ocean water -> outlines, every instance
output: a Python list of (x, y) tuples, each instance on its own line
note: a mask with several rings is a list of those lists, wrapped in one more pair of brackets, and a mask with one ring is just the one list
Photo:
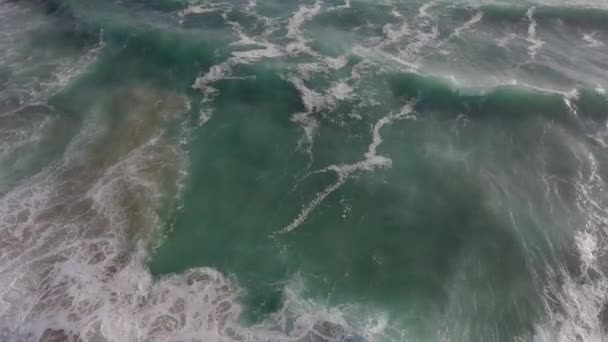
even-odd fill
[(129, 341), (456, 342), (608, 342), (608, 2), (601, 0), (375, 0), (0, 0), (0, 341)]

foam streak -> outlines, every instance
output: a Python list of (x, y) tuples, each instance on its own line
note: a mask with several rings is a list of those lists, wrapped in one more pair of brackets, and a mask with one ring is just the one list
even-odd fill
[(413, 104), (409, 103), (403, 107), (399, 113), (389, 115), (378, 120), (374, 125), (372, 129), (372, 141), (368, 147), (368, 151), (364, 155), (364, 159), (356, 163), (350, 164), (331, 165), (323, 169), (313, 172), (314, 173), (334, 172), (337, 177), (336, 181), (317, 194), (313, 200), (304, 206), (302, 210), (292, 222), (277, 232), (283, 234), (291, 232), (295, 230), (306, 221), (312, 211), (316, 208), (331, 194), (340, 188), (346, 181), (359, 172), (364, 171), (372, 171), (378, 168), (389, 168), (393, 165), (390, 158), (377, 154), (377, 149), (382, 142), (381, 130), (386, 126), (392, 124), (396, 121), (406, 119), (415, 119), (413, 112)]

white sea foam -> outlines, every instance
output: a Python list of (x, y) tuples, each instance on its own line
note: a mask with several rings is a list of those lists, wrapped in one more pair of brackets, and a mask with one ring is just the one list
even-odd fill
[(600, 47), (605, 45), (605, 43), (601, 41), (596, 39), (596, 36), (597, 32), (590, 32), (592, 33), (585, 34), (583, 35), (583, 39), (587, 44), (590, 47)]
[(579, 114), (577, 112), (576, 105), (573, 103), (580, 98), (580, 93), (577, 89), (573, 89), (569, 92), (565, 92), (567, 93), (563, 94), (563, 98), (564, 102), (572, 114), (573, 113), (575, 116)]
[(348, 63), (348, 59), (344, 56), (339, 56), (341, 57), (328, 57), (323, 60), (324, 62), (330, 69), (337, 70), (344, 68), (347, 64)]
[(301, 29), (304, 23), (310, 20), (320, 12), (321, 8), (321, 1), (317, 1), (311, 6), (307, 6), (301, 5), (296, 12), (294, 12), (292, 16), (289, 20), (287, 27), (288, 31), (287, 35), (288, 37), (297, 38), (301, 33)]
[[(546, 289), (546, 309), (547, 315), (543, 324), (537, 325), (535, 340), (541, 342), (558, 341), (562, 342), (587, 341), (601, 341), (604, 337), (605, 322), (602, 322), (602, 313), (608, 303), (608, 275), (602, 264), (601, 258), (605, 257), (605, 250), (608, 245), (606, 238), (608, 231), (608, 215), (604, 196), (606, 185), (599, 173), (599, 163), (591, 151), (584, 144), (571, 141), (570, 145), (571, 149), (581, 163), (578, 175), (574, 182), (576, 189), (576, 206), (585, 223), (575, 234), (575, 246), (579, 256), (579, 275), (573, 275), (564, 267), (549, 271), (550, 281)], [(555, 310), (555, 304), (559, 305), (559, 309)]]
[(254, 40), (240, 33), (241, 37), (240, 42), (254, 43), (259, 46), (263, 46), (263, 48), (258, 48), (250, 50), (233, 52), (231, 57), (225, 61), (210, 67), (209, 71), (196, 79), (192, 87), (201, 90), (203, 94), (202, 106), (203, 108), (200, 113), (200, 121), (201, 125), (205, 124), (212, 117), (213, 111), (211, 107), (213, 100), (218, 94), (218, 90), (211, 85), (218, 81), (228, 79), (243, 79), (243, 77), (232, 77), (232, 70), (234, 66), (239, 65), (249, 64), (264, 58), (274, 58), (282, 56), (284, 52), (281, 48), (273, 44), (263, 41)]
[(439, 36), (439, 28), (437, 25), (433, 25), (427, 30), (420, 30), (416, 32), (415, 37), (412, 42), (410, 42), (403, 48), (399, 49), (399, 57), (408, 61), (417, 62), (422, 58), (423, 50), (434, 45), (437, 40)]
[(433, 7), (437, 5), (437, 2), (433, 1), (429, 1), (420, 7), (418, 11), (418, 16), (416, 17), (423, 18), (427, 18), (432, 17), (432, 15), (428, 13), (428, 10)]
[(344, 4), (335, 6), (329, 7), (325, 10), (329, 11), (327, 12), (341, 10), (351, 8), (351, 0), (344, 0)]
[(257, 6), (257, 0), (248, 0), (247, 4), (246, 9), (250, 10), (250, 11)]
[(287, 37), (291, 38), (292, 42), (287, 45), (286, 50), (293, 54), (304, 52), (312, 55), (316, 54), (307, 46), (308, 40), (303, 36), (302, 27), (307, 21), (309, 21), (321, 12), (321, 1), (317, 1), (311, 6), (307, 6), (301, 5), (297, 11), (291, 17), (287, 25)]
[(191, 15), (197, 15), (221, 11), (226, 9), (229, 4), (228, 2), (209, 2), (205, 1), (203, 2), (194, 0), (190, 0), (188, 7), (182, 10), (177, 13), (180, 18), (180, 23), (182, 22), (184, 17)]
[(345, 67), (348, 61), (346, 57), (341, 56), (339, 57), (327, 57), (321, 58), (317, 61), (309, 63), (299, 63), (296, 68), (301, 78), (305, 80), (310, 80), (313, 76), (321, 74), (322, 75), (328, 74), (332, 71), (341, 69)]
[[(420, 64), (416, 62), (411, 62), (389, 53), (387, 53), (380, 51), (376, 51), (372, 49), (360, 46), (358, 46), (353, 49), (353, 53), (366, 59), (366, 63), (362, 64), (365, 67), (362, 69), (367, 69), (370, 63), (374, 62), (379, 64), (390, 63), (396, 66), (396, 69), (401, 69), (407, 72), (415, 72), (420, 68)], [(362, 73), (357, 71), (363, 68), (358, 68), (354, 72), (356, 73), (355, 78), (362, 78)]]
[(451, 36), (460, 37), (462, 33), (463, 32), (471, 29), (473, 25), (474, 25), (480, 22), (483, 18), (483, 11), (479, 11), (475, 13), (475, 15), (461, 26), (455, 29)]
[[(401, 22), (397, 24), (387, 24), (383, 26), (383, 35), (385, 36), (380, 38), (378, 43), (369, 50), (379, 50), (392, 56), (392, 59), (412, 65), (416, 65), (420, 63), (423, 58), (431, 48), (437, 49), (440, 44), (437, 40), (440, 34), (439, 29), (439, 25), (436, 17), (427, 12), (430, 8), (438, 4), (431, 1), (421, 6), (418, 11), (418, 15), (410, 19), (406, 19), (394, 8), (390, 9), (393, 16), (400, 18)], [(361, 51), (361, 46), (356, 46), (355, 49)], [(473, 21), (470, 25), (474, 25)]]
[[(156, 135), (111, 166), (98, 179), (96, 166), (83, 164), (81, 159), (69, 155), (73, 148), (67, 148), (65, 157), (58, 164), (52, 165), (0, 199), (0, 243), (4, 246), (0, 257), (3, 276), (0, 280), (5, 290), (0, 297), (0, 334), (8, 334), (10, 340), (30, 335), (34, 338), (51, 334), (74, 334), (86, 339), (93, 339), (95, 334), (104, 334), (103, 328), (106, 320), (116, 319), (115, 323), (122, 322), (112, 312), (117, 311), (134, 309), (135, 301), (128, 304), (125, 292), (131, 292), (145, 275), (144, 271), (130, 273), (128, 258), (121, 261), (133, 222), (127, 216), (142, 218), (140, 225), (153, 224), (162, 191), (150, 173), (150, 167), (157, 171), (166, 170), (166, 163), (178, 168), (180, 158), (177, 148), (162, 144), (162, 138)], [(81, 145), (82, 139), (78, 139), (80, 153), (85, 153), (87, 145)], [(122, 337), (113, 339), (119, 341), (132, 337), (132, 331)], [(82, 134), (97, 136), (97, 129)], [(143, 270), (141, 260), (132, 265)], [(137, 207), (142, 203), (149, 204), (149, 208)], [(93, 163), (89, 155), (86, 163)], [(112, 327), (109, 332), (118, 332)], [(143, 210), (137, 213), (132, 210)]]
[(304, 147), (312, 163), (312, 151), (314, 139), (320, 122), (313, 115), (322, 111), (334, 109), (339, 102), (350, 98), (353, 90), (347, 83), (341, 82), (334, 82), (325, 94), (320, 94), (313, 90), (307, 87), (302, 79), (293, 76), (289, 80), (296, 88), (300, 93), (305, 112), (296, 113), (291, 116), (291, 121), (301, 126), (304, 131), (304, 135), (299, 144), (300, 149)]
[[(2, 112), (0, 116), (11, 115), (29, 106), (45, 105), (47, 100), (65, 88), (68, 83), (85, 72), (87, 68), (95, 62), (99, 53), (104, 47), (103, 28), (99, 33), (99, 40), (97, 44), (78, 54), (63, 54), (59, 52), (48, 52), (42, 60), (30, 51), (14, 48), (21, 45), (15, 42), (24, 39), (38, 30), (44, 30), (48, 24), (43, 20), (37, 21), (38, 13), (32, 13), (25, 21), (33, 21), (16, 33), (13, 28), (6, 28), (10, 37), (7, 48), (0, 45), (0, 49), (10, 50), (8, 55), (5, 50), (0, 56), (0, 61), (14, 70), (14, 76), (8, 79), (6, 85), (7, 89), (0, 93), (0, 101), (4, 100), (4, 96), (18, 96), (18, 105), (11, 110)], [(22, 74), (34, 67), (39, 68), (43, 66), (48, 69), (48, 75), (38, 78), (33, 78)]]
[(318, 120), (316, 119), (307, 112), (302, 112), (294, 114), (291, 118), (291, 121), (299, 125), (304, 131), (304, 136), (298, 143), (298, 148), (304, 148), (309, 156), (311, 164), (312, 162), (312, 151), (314, 140), (319, 124)]
[(302, 102), (305, 108), (306, 112), (311, 113), (317, 112), (331, 105), (331, 103), (328, 103), (328, 98), (316, 92), (308, 87), (304, 82), (304, 81), (296, 77), (292, 77), (288, 80), (295, 86), (295, 88), (299, 91), (301, 95)]
[(415, 119), (415, 117), (412, 112), (413, 112), (413, 108), (412, 104), (407, 104), (409, 105), (404, 106), (399, 113), (387, 116), (382, 118), (374, 125), (372, 133), (373, 138), (368, 150), (364, 155), (367, 160), (371, 159), (377, 156), (377, 147), (383, 142), (382, 137), (380, 133), (384, 126), (392, 124), (394, 121), (406, 119)]
[(399, 18), (403, 18), (403, 16), (400, 12), (399, 14), (399, 11), (394, 7), (391, 8), (391, 13), (394, 17)]
[(526, 39), (531, 45), (529, 46), (528, 51), (529, 55), (534, 59), (539, 51), (545, 43), (537, 37), (537, 23), (534, 17), (534, 13), (536, 9), (535, 7), (530, 7), (526, 13), (526, 17), (529, 24), (528, 31), (528, 35)]
[(348, 99), (352, 97), (353, 90), (354, 89), (345, 82), (343, 82), (337, 81), (339, 82), (334, 82), (331, 86), (328, 91), (328, 96), (329, 96), (337, 101), (342, 101)]
[(564, 89), (546, 88), (547, 87), (538, 86), (517, 80), (517, 79), (508, 80), (510, 81), (505, 80), (501, 83), (496, 84), (491, 88), (493, 89), (497, 88), (503, 85), (512, 85), (537, 91), (542, 93), (559, 95), (563, 97), (565, 101), (568, 101), (572, 106), (572, 101), (578, 100), (580, 97), (580, 92), (578, 89), (574, 88), (568, 90)]
[[(0, 297), (0, 339), (14, 341), (66, 339), (121, 341), (292, 341), (313, 340), (321, 336), (327, 341), (338, 341), (358, 333), (348, 324), (343, 309), (330, 307), (302, 298), (297, 280), (285, 286), (283, 306), (260, 324), (250, 327), (239, 324), (239, 317), (243, 309), (239, 303), (240, 291), (234, 282), (211, 268), (195, 268), (180, 274), (167, 276), (155, 281), (145, 267), (147, 245), (159, 222), (158, 215), (171, 191), (164, 188), (166, 179), (183, 179), (186, 160), (180, 144), (166, 138), (160, 126), (146, 127), (152, 120), (140, 120), (142, 116), (158, 115), (165, 121), (176, 117), (169, 111), (188, 106), (178, 106), (179, 98), (167, 97), (155, 93), (148, 95), (145, 90), (137, 90), (133, 96), (143, 102), (130, 106), (135, 112), (126, 114), (124, 133), (131, 134), (103, 151), (89, 149), (109, 131), (96, 126), (104, 123), (93, 115), (72, 143), (61, 162), (35, 176), (0, 199)], [(375, 316), (364, 314), (361, 320), (378, 321)], [(381, 334), (383, 329), (373, 329), (373, 334)], [(150, 97), (164, 102), (149, 102)], [(76, 158), (72, 154), (75, 150), (80, 154)]]
[(386, 36), (386, 40), (381, 43), (379, 47), (382, 47), (393, 44), (400, 41), (405, 37), (409, 37), (412, 33), (408, 24), (407, 21), (403, 21), (397, 28), (394, 28), (395, 25), (391, 24), (386, 24), (383, 28), (383, 32)]
[(315, 195), (312, 201), (306, 204), (294, 220), (277, 232), (279, 234), (285, 234), (293, 231), (306, 221), (310, 214), (330, 195), (337, 190), (350, 178), (360, 172), (365, 171), (372, 171), (378, 168), (390, 168), (392, 165), (392, 160), (388, 157), (377, 154), (377, 148), (382, 142), (381, 132), (382, 128), (399, 120), (408, 119), (414, 119), (413, 108), (413, 103), (407, 103), (397, 114), (391, 114), (382, 118), (376, 122), (372, 129), (372, 141), (368, 147), (368, 151), (364, 153), (364, 160), (350, 164), (335, 164), (311, 173), (314, 174), (330, 172), (335, 172), (337, 178), (335, 182), (331, 184)]
[[(452, 39), (459, 37), (464, 33), (462, 32), (472, 31), (472, 27), (483, 19), (483, 11), (478, 11), (467, 21), (460, 26), (455, 28), (453, 32), (449, 36), (434, 44), (434, 48), (438, 51), (443, 54), (449, 54), (449, 50), (444, 49), (444, 45), (448, 44)], [(434, 37), (430, 37), (433, 41), (438, 35)], [(425, 44), (421, 46), (425, 46)]]

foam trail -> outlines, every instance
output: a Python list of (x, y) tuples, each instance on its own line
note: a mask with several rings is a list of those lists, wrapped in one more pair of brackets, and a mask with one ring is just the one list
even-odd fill
[(294, 41), (288, 44), (286, 48), (290, 53), (297, 53), (304, 52), (313, 55), (317, 55), (307, 46), (308, 40), (303, 36), (302, 27), (307, 21), (309, 21), (319, 14), (321, 9), (321, 1), (317, 0), (312, 6), (307, 6), (301, 5), (297, 11), (291, 17), (287, 25), (287, 37), (293, 39)]
[(537, 23), (534, 17), (534, 13), (536, 9), (535, 7), (531, 7), (526, 13), (526, 17), (529, 23), (528, 31), (528, 35), (526, 39), (531, 45), (529, 46), (528, 51), (529, 55), (534, 59), (537, 55), (538, 51), (545, 43), (537, 37)]
[[(605, 336), (605, 316), (605, 311), (608, 306), (608, 277), (603, 266), (602, 257), (605, 257), (605, 250), (608, 245), (606, 238), (608, 231), (608, 213), (603, 195), (607, 186), (599, 173), (599, 163), (591, 151), (583, 144), (571, 141), (570, 145), (577, 158), (581, 163), (581, 168), (574, 182), (576, 189), (576, 205), (581, 215), (586, 221), (584, 227), (577, 231), (574, 237), (575, 246), (579, 257), (579, 275), (573, 275), (563, 266), (557, 269), (549, 271), (550, 281), (546, 289), (545, 310), (547, 314), (544, 323), (537, 326), (535, 340), (543, 342), (556, 341), (564, 342), (577, 341), (602, 341)], [(555, 310), (555, 304), (559, 305), (559, 309)]]
[(507, 35), (506, 36), (496, 40), (498, 46), (508, 49), (508, 43), (517, 38), (517, 34), (513, 33), (511, 33)]
[(386, 116), (378, 120), (374, 125), (372, 131), (372, 141), (368, 147), (368, 151), (364, 155), (364, 160), (351, 164), (332, 165), (312, 173), (319, 173), (332, 172), (336, 173), (337, 180), (316, 195), (314, 199), (305, 206), (295, 219), (275, 234), (285, 234), (293, 231), (306, 221), (311, 212), (317, 207), (331, 194), (340, 188), (350, 177), (359, 172), (364, 171), (372, 171), (377, 168), (390, 168), (392, 164), (392, 160), (390, 158), (377, 154), (377, 148), (382, 142), (381, 129), (387, 125), (390, 125), (396, 121), (406, 119), (415, 119), (413, 112), (413, 103), (408, 103), (397, 113)]
[[(316, 132), (319, 126), (319, 121), (312, 115), (325, 111), (330, 111), (336, 108), (339, 102), (350, 99), (353, 91), (352, 87), (345, 82), (340, 81), (334, 82), (324, 94), (320, 94), (311, 89), (306, 86), (303, 80), (297, 77), (290, 77), (289, 82), (293, 84), (300, 93), (303, 104), (305, 108), (304, 112), (292, 114), (291, 121), (300, 125), (304, 131), (304, 135), (298, 144), (299, 148), (305, 147), (307, 153), (310, 159), (310, 166), (313, 157), (312, 152), (313, 145)], [(310, 70), (304, 70), (304, 74), (308, 74)], [(343, 64), (337, 63), (338, 68)]]
[[(411, 62), (399, 57), (392, 54), (387, 53), (360, 46), (358, 46), (353, 49), (353, 53), (359, 56), (366, 58), (366, 64), (371, 62), (384, 64), (385, 63), (396, 64), (396, 66), (406, 72), (415, 72), (420, 68), (420, 64), (416, 62)], [(360, 78), (362, 74), (357, 72), (356, 78)]]
[[(177, 14), (180, 18), (180, 24), (183, 23), (183, 18), (190, 15), (197, 15), (216, 12), (223, 11), (228, 8), (229, 2), (212, 2), (202, 1), (190, 0), (188, 7), (182, 10), (177, 12)], [(200, 3), (194, 3), (198, 1)]]
[[(389, 24), (383, 26), (383, 37), (377, 45), (372, 48), (374, 50), (385, 50), (389, 49), (397, 51), (396, 55), (390, 54), (392, 59), (399, 61), (403, 64), (417, 65), (421, 61), (424, 54), (424, 49), (437, 45), (436, 41), (440, 34), (437, 22), (437, 18), (427, 12), (430, 8), (438, 4), (431, 1), (421, 6), (418, 10), (418, 14), (414, 17), (412, 22), (408, 22), (395, 8), (391, 8), (391, 14), (396, 17), (401, 19), (401, 23), (397, 25)], [(354, 50), (361, 50), (361, 46), (357, 46)], [(417, 67), (412, 67), (412, 69), (417, 69)], [(371, 53), (375, 54), (375, 51)]]
[(564, 102), (570, 111), (572, 113), (576, 116), (578, 115), (576, 107), (577, 106), (573, 103), (580, 98), (580, 92), (576, 89), (574, 89), (569, 92), (563, 94), (563, 98)]
[(330, 7), (328, 8), (327, 9), (328, 12), (333, 11), (352, 8), (351, 7), (351, 0), (344, 0), (344, 4)]
[(246, 7), (247, 10), (251, 10), (257, 6), (257, 0), (248, 0)]
[(470, 30), (472, 26), (480, 22), (483, 18), (483, 13), (482, 11), (478, 11), (473, 17), (461, 26), (455, 29), (455, 30), (451, 36), (452, 37), (460, 37), (461, 33), (465, 31)]
[(399, 26), (398, 28), (394, 29), (392, 24), (388, 24), (383, 27), (383, 32), (386, 37), (385, 41), (381, 43), (379, 47), (385, 47), (400, 41), (405, 37), (407, 37), (411, 35), (409, 24), (404, 20)]
[(302, 5), (293, 15), (290, 19), (287, 27), (288, 31), (287, 35), (288, 37), (297, 38), (301, 33), (301, 28), (304, 23), (312, 19), (316, 15), (320, 12), (321, 6), (321, 1), (317, 1), (311, 6), (306, 6)]
[[(181, 118), (179, 112), (189, 107), (182, 96), (160, 94), (144, 88), (131, 91), (116, 91), (123, 97), (134, 99), (133, 112), (128, 112), (118, 135), (127, 141), (112, 141), (105, 152), (86, 148), (103, 138), (107, 131), (95, 115), (88, 116), (82, 131), (70, 144), (61, 163), (32, 178), (30, 182), (0, 198), (0, 284), (0, 339), (10, 341), (98, 340), (103, 341), (163, 341), (178, 340), (220, 342), (237, 341), (295, 341), (314, 340), (321, 335), (327, 341), (338, 341), (357, 334), (347, 322), (342, 309), (324, 306), (302, 298), (295, 284), (286, 284), (284, 291), (283, 307), (259, 325), (251, 327), (241, 325), (239, 319), (243, 309), (238, 301), (241, 294), (239, 288), (216, 270), (200, 267), (154, 281), (146, 265), (147, 238), (159, 223), (158, 212), (165, 206), (166, 198), (175, 195), (163, 180), (170, 179), (179, 181), (185, 177), (186, 161), (184, 152), (176, 141), (167, 139), (163, 131), (163, 122)], [(81, 156), (71, 154), (76, 151), (88, 161), (83, 166)]]
[(280, 47), (267, 41), (261, 40), (256, 40), (246, 35), (242, 30), (237, 23), (232, 26), (241, 39), (232, 45), (255, 45), (263, 47), (244, 51), (236, 51), (232, 53), (232, 57), (218, 64), (211, 66), (208, 72), (197, 78), (191, 88), (201, 90), (203, 94), (202, 104), (203, 108), (200, 113), (200, 124), (203, 125), (212, 117), (213, 111), (211, 107), (213, 100), (218, 94), (218, 90), (211, 85), (215, 82), (226, 79), (242, 79), (242, 77), (231, 77), (233, 67), (237, 65), (249, 64), (265, 58), (275, 58), (285, 55), (284, 50)]
[[(307, 47), (308, 40), (303, 36), (302, 26), (321, 12), (321, 1), (316, 1), (312, 6), (301, 5), (298, 9), (290, 18), (287, 24), (287, 32), (286, 37), (292, 40), (287, 46), (282, 46), (269, 42), (266, 37), (276, 30), (272, 27), (257, 37), (251, 37), (246, 34), (239, 23), (227, 20), (240, 39), (230, 45), (237, 46), (247, 46), (251, 45), (261, 47), (243, 51), (233, 51), (231, 57), (224, 61), (211, 67), (208, 72), (197, 78), (192, 87), (201, 90), (203, 94), (202, 104), (203, 108), (200, 113), (200, 123), (204, 124), (211, 119), (213, 112), (211, 105), (218, 92), (211, 84), (220, 80), (232, 78), (233, 66), (249, 64), (267, 58), (276, 58), (284, 56), (288, 53), (295, 54), (303, 52), (315, 57), (320, 57)], [(343, 57), (336, 58), (324, 57), (321, 63), (313, 63), (306, 71), (303, 65), (297, 66), (301, 73), (309, 74), (314, 70), (338, 69), (344, 67), (348, 61)], [(327, 96), (323, 99), (321, 95), (312, 93), (308, 94), (304, 88), (297, 82), (291, 82), (302, 92), (304, 101), (320, 101), (319, 106), (330, 105), (338, 97), (347, 95), (339, 91), (346, 91), (346, 88), (332, 89), (337, 92), (332, 96)], [(305, 125), (306, 139), (311, 142), (317, 122), (309, 116), (300, 113), (292, 116), (292, 121)], [(306, 112), (313, 113), (321, 108), (308, 108)], [(268, 18), (262, 18), (264, 22), (268, 22)]]
[(596, 36), (596, 32), (592, 32), (592, 33), (585, 34), (583, 35), (583, 39), (587, 44), (587, 46), (592, 47), (600, 47), (605, 45), (605, 43), (596, 39), (595, 36)]
[(452, 39), (457, 37), (461, 37), (462, 33), (471, 30), (472, 27), (483, 19), (483, 11), (478, 11), (466, 22), (462, 25), (454, 29), (454, 31), (446, 38), (441, 41), (435, 46), (439, 49), (446, 44)]
[(311, 212), (320, 204), (332, 193), (341, 187), (346, 181), (348, 177), (349, 173), (335, 169), (338, 176), (338, 180), (317, 194), (315, 198), (304, 207), (304, 208), (293, 221), (279, 231), (279, 234), (282, 234), (291, 232), (298, 228), (301, 224), (305, 222)]
[(419, 8), (417, 17), (420, 18), (427, 18), (432, 17), (432, 15), (428, 13), (428, 10), (433, 7), (437, 5), (437, 2), (433, 1), (431, 1), (426, 3)]
[(193, 14), (202, 14), (214, 12), (219, 11), (220, 9), (216, 7), (209, 7), (205, 4), (202, 4), (198, 5), (194, 5), (190, 6), (184, 10), (181, 11), (177, 14), (181, 17), (182, 17)]
[[(129, 132), (129, 141), (112, 141), (107, 151), (94, 150), (100, 154), (88, 155), (88, 148), (106, 132), (94, 115), (88, 116), (81, 132), (68, 146), (63, 158), (0, 199), (0, 243), (3, 247), (0, 256), (2, 277), (0, 283), (4, 290), (0, 295), (0, 336), (6, 335), (8, 340), (21, 340), (21, 335), (43, 341), (69, 338), (91, 340), (138, 340), (145, 323), (136, 316), (144, 298), (155, 298), (148, 290), (153, 288), (143, 258), (137, 251), (146, 251), (145, 245), (135, 248), (136, 253), (127, 252), (127, 246), (140, 240), (131, 238), (136, 224), (138, 234), (145, 235), (158, 221), (157, 213), (162, 207), (167, 191), (156, 177), (178, 180), (183, 178), (185, 159), (179, 147), (172, 145), (153, 123), (175, 119), (178, 112), (188, 107), (185, 98), (154, 93), (144, 89), (135, 89), (127, 92), (119, 92), (122, 98), (133, 99), (135, 103), (125, 115), (123, 125), (114, 133)], [(145, 115), (149, 120), (141, 120), (140, 115)], [(150, 318), (154, 321), (153, 312), (148, 312)]]
[(440, 34), (438, 25), (433, 25), (429, 31), (419, 31), (416, 33), (414, 42), (410, 43), (403, 49), (399, 51), (399, 56), (407, 60), (412, 61), (416, 63), (421, 59), (423, 50), (428, 47), (434, 45)]
[(322, 58), (318, 61), (309, 63), (301, 63), (297, 65), (297, 71), (301, 78), (305, 80), (310, 80), (314, 76), (320, 74), (322, 75), (330, 72), (333, 70), (338, 70), (344, 68), (348, 62), (347, 58), (343, 56), (338, 57), (326, 57)]
[(326, 103), (324, 97), (308, 88), (301, 79), (293, 77), (289, 80), (296, 88), (300, 92), (303, 104), (305, 108), (305, 112), (296, 113), (291, 116), (291, 121), (300, 125), (304, 131), (304, 137), (300, 140), (298, 144), (300, 148), (305, 145), (307, 154), (309, 155), (310, 163), (312, 163), (312, 149), (315, 135), (319, 124), (318, 120), (313, 117), (312, 114), (319, 111), (325, 107)]

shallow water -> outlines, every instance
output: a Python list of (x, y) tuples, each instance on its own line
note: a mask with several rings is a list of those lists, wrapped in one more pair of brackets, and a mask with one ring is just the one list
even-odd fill
[(0, 6), (0, 341), (600, 341), (608, 339), (608, 223), (606, 182), (608, 161), (608, 5), (602, 1), (410, 1), (142, 0), (112, 1), (1, 1)]

